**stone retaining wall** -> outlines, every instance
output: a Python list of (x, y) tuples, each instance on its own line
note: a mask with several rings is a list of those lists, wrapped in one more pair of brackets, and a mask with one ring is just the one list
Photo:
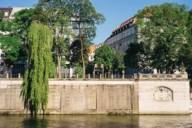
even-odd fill
[[(138, 104), (137, 87), (133, 81), (58, 81), (52, 80), (54, 81), (49, 81), (50, 85), (49, 90), (49, 100), (47, 109), (46, 113), (49, 114), (114, 114), (118, 113), (123, 114), (127, 114), (138, 113)], [(20, 96), (20, 86), (22, 82), (21, 80), (0, 80), (0, 111), (2, 113), (18, 113), (23, 114), (27, 112), (24, 110), (22, 100)]]
[(139, 86), (139, 91), (138, 89), (139, 95), (139, 113), (142, 114), (187, 114), (190, 112), (189, 109), (190, 103), (189, 86), (189, 82), (187, 81), (172, 80), (170, 81), (159, 81), (155, 80), (147, 81), (142, 80), (138, 82)]
[[(143, 79), (135, 80), (119, 80), (108, 81), (110, 80), (103, 81), (99, 80), (75, 81), (49, 80), (49, 98), (48, 107), (46, 113), (49, 114), (186, 114), (190, 112), (189, 81), (185, 79), (173, 80), (164, 80), (160, 79), (152, 80)], [(26, 110), (24, 110), (22, 99), (20, 96), (20, 85), (22, 84), (22, 80), (18, 80), (0, 79), (0, 113), (15, 114), (27, 114)]]

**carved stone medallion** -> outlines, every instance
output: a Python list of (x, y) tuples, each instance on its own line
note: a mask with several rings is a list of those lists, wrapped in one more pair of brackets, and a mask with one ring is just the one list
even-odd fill
[(155, 101), (173, 101), (173, 91), (170, 89), (166, 87), (162, 86), (161, 86), (157, 88), (156, 88), (154, 92), (153, 97)]

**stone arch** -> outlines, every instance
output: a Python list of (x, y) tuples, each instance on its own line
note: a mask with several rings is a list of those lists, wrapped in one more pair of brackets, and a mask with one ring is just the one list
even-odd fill
[(154, 89), (153, 98), (155, 101), (173, 101), (174, 100), (173, 91), (173, 90), (165, 86), (160, 86)]

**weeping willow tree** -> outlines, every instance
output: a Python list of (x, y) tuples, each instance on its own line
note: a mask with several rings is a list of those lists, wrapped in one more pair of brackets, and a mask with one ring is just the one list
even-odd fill
[(31, 116), (36, 115), (39, 110), (42, 110), (44, 114), (48, 100), (48, 79), (51, 72), (50, 70), (53, 63), (52, 60), (52, 56), (51, 51), (53, 39), (52, 32), (48, 27), (44, 25), (39, 23), (33, 22), (30, 27), (29, 30), (28, 36), (29, 42), (29, 49), (28, 64), (28, 68), (26, 72), (24, 77), (24, 81), (22, 85), (22, 89), (21, 94), (23, 98), (24, 102), (24, 107), (31, 112)]

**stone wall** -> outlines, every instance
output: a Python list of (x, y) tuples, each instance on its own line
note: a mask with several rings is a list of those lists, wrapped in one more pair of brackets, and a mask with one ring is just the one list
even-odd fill
[[(189, 81), (187, 80), (175, 79), (171, 80), (153, 79), (153, 80), (140, 78), (139, 80), (115, 80), (111, 81), (107, 80), (105, 81), (100, 80), (76, 81), (49, 80), (49, 97), (48, 108), (46, 112), (48, 114), (120, 114), (160, 114), (184, 114), (189, 113), (189, 105), (190, 101), (189, 96)], [(24, 109), (22, 99), (20, 96), (20, 86), (23, 81), (19, 80), (0, 79), (0, 113), (21, 114), (28, 113)]]
[(189, 84), (189, 81), (179, 80), (170, 80), (165, 81), (157, 80), (150, 80), (152, 81), (146, 80), (140, 80), (139, 82), (138, 80), (139, 90), (138, 88), (139, 96), (139, 113), (142, 114), (186, 114), (190, 113), (189, 107), (190, 105)]
[[(114, 114), (118, 113), (125, 114), (138, 113), (138, 107), (137, 86), (134, 86), (134, 81), (57, 81), (53, 80), (49, 81), (50, 85), (49, 90), (49, 97), (48, 108), (46, 112), (48, 114)], [(15, 114), (19, 113), (22, 114), (27, 112), (24, 110), (22, 100), (20, 96), (20, 86), (22, 82), (21, 80), (0, 80), (0, 113), (11, 113)]]

